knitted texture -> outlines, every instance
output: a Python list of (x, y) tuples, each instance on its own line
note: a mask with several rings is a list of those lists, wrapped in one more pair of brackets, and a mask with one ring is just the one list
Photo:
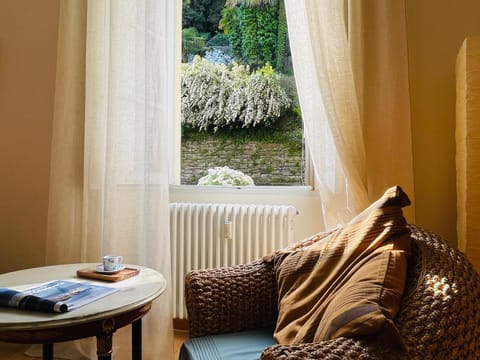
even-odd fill
[(370, 348), (359, 341), (345, 338), (339, 338), (317, 343), (309, 343), (294, 345), (275, 345), (267, 348), (262, 354), (261, 359), (264, 360), (284, 359), (297, 360), (313, 360), (319, 359), (332, 360), (355, 359), (361, 360), (364, 359), (381, 359), (375, 353), (374, 349)]
[[(326, 359), (330, 360), (351, 359), (480, 359), (480, 277), (466, 258), (460, 251), (451, 247), (435, 234), (414, 225), (409, 225), (412, 232), (412, 252), (407, 269), (407, 284), (395, 322), (407, 349), (402, 353), (395, 352), (385, 344), (377, 344), (375, 338), (351, 339), (341, 338), (322, 342), (290, 345), (275, 345), (264, 349), (261, 359)], [(271, 266), (260, 259), (250, 264), (216, 269), (192, 271), (186, 278), (187, 307), (191, 337), (266, 327), (274, 327), (276, 319), (277, 297), (275, 280)]]
[(193, 337), (260, 328), (274, 328), (277, 314), (277, 296), (275, 279), (272, 265), (265, 263), (262, 259), (248, 264), (222, 268), (192, 271), (186, 275), (185, 288), (190, 337)]
[(474, 270), (471, 264), (459, 250), (452, 248), (436, 235), (419, 227), (412, 226), (414, 242), (414, 251), (408, 267), (407, 286), (398, 315), (395, 321), (407, 348), (407, 359), (480, 359), (480, 281), (478, 273)]

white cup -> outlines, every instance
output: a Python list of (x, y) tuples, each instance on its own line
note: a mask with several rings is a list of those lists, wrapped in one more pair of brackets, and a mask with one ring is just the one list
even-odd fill
[(103, 256), (103, 263), (104, 271), (114, 271), (120, 269), (122, 264), (123, 258), (122, 256), (118, 255), (107, 255)]

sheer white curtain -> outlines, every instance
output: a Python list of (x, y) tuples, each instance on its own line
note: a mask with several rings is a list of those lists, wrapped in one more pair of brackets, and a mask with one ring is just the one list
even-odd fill
[[(285, 0), (289, 36), (295, 75), (304, 124), (306, 140), (310, 150), (324, 215), (324, 226), (329, 227), (348, 221), (382, 193), (387, 187), (397, 184), (402, 186), (413, 200), (413, 171), (411, 145), (407, 54), (404, 5), (403, 1), (390, 2), (381, 0), (348, 2), (343, 0)], [(410, 210), (409, 220), (413, 220), (413, 211)]]
[[(173, 176), (171, 156), (173, 150), (175, 106), (175, 66), (177, 54), (176, 34), (177, 2), (168, 0), (90, 0), (86, 1), (61, 1), (60, 15), (57, 87), (52, 154), (51, 186), (47, 242), (47, 263), (98, 262), (105, 253), (122, 254), (126, 263), (144, 265), (160, 271), (170, 281), (169, 200), (168, 186)], [(170, 289), (153, 303), (151, 312), (143, 320), (144, 359), (173, 359), (173, 339)], [(123, 329), (114, 335), (116, 358), (128, 357), (130, 352), (129, 329)], [(61, 56), (71, 52), (72, 46), (78, 50), (73, 55)]]

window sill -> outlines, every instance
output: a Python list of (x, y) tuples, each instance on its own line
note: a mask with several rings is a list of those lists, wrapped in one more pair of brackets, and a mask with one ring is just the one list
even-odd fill
[(187, 185), (170, 185), (169, 189), (171, 193), (184, 192), (212, 193), (219, 194), (239, 194), (241, 193), (250, 195), (259, 194), (268, 194), (277, 193), (290, 194), (294, 193), (299, 194), (310, 194), (314, 189), (310, 186), (240, 186), (236, 187), (232, 186), (209, 186)]

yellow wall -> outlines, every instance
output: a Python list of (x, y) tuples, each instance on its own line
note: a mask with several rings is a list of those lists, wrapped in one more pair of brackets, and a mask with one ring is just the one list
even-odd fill
[(0, 4), (0, 240), (0, 272), (44, 264), (44, 259), (50, 163), (50, 147), (53, 110), (58, 12), (59, 0), (38, 1), (34, 0), (2, 0)]
[[(45, 244), (50, 162), (50, 147), (53, 109), (59, 0), (2, 0), (0, 4), (0, 237), (0, 272), (43, 264)], [(417, 223), (437, 232), (453, 243), (456, 237), (455, 145), (454, 141), (455, 121), (455, 59), (462, 42), (467, 35), (480, 34), (480, 2), (476, 0), (464, 0), (460, 2), (449, 0), (407, 0), (407, 23), (410, 70), (411, 98), (412, 102), (416, 211)]]
[(407, 0), (407, 23), (411, 97), (416, 209), (416, 222), (440, 234), (453, 244), (456, 240), (456, 186), (455, 163), (455, 63), (458, 52), (465, 37), (471, 35), (480, 34), (480, 2), (476, 0), (453, 1), (449, 0)]

